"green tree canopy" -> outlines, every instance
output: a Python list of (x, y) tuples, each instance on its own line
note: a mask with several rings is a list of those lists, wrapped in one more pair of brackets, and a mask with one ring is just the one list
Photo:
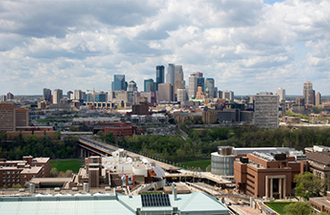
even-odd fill
[(297, 202), (288, 205), (284, 207), (284, 211), (286, 212), (286, 215), (310, 215), (313, 210), (311, 206), (310, 206), (308, 202)]
[(312, 197), (315, 197), (320, 195), (320, 191), (322, 190), (322, 181), (316, 177), (316, 176), (309, 172), (306, 172), (302, 175), (299, 174), (294, 176), (294, 181), (296, 184), (296, 196), (298, 196), (308, 199)]

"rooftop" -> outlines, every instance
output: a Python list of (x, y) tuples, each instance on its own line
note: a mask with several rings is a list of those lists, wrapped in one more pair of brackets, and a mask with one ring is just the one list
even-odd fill
[(166, 212), (171, 212), (176, 210), (184, 214), (229, 214), (229, 209), (215, 198), (200, 192), (196, 192), (191, 194), (178, 194), (176, 199), (174, 199), (174, 195), (168, 195), (169, 202), (162, 204), (158, 204), (158, 197), (151, 195), (148, 196), (148, 204), (144, 203), (141, 196), (127, 196), (116, 193), (116, 195), (110, 195), (106, 193), (92, 196), (88, 195), (64, 196), (40, 195), (33, 197), (4, 197), (0, 198), (0, 204), (1, 212), (5, 214), (18, 214), (22, 215), (27, 214), (55, 214), (65, 215), (78, 214), (82, 215), (99, 214), (136, 214), (136, 211), (140, 210), (142, 214), (157, 212), (162, 214)]

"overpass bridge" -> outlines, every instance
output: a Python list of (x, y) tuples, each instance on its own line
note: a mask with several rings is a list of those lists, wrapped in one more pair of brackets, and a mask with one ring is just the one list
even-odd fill
[[(87, 154), (94, 155), (104, 156), (105, 155), (109, 155), (111, 156), (113, 152), (119, 149), (119, 148), (110, 144), (107, 144), (103, 142), (86, 137), (79, 136), (79, 142), (78, 146), (87, 151), (88, 151)], [(166, 171), (170, 171), (170, 172), (179, 170), (181, 168), (179, 168), (175, 166), (158, 161), (129, 151), (127, 151), (127, 155), (131, 157), (135, 157), (137, 156), (142, 157), (149, 161), (150, 162), (154, 162)]]

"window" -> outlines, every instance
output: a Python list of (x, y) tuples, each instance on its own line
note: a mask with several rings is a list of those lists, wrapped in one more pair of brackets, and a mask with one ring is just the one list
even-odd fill
[(5, 174), (5, 172), (2, 173)]
[(10, 178), (10, 175), (7, 175), (7, 178)]
[(10, 182), (10, 179), (8, 179), (7, 182)]
[(10, 174), (10, 171), (7, 171), (7, 174)]
[(3, 182), (6, 182), (6, 179), (3, 179)]
[(26, 175), (23, 175), (23, 178), (26, 178)]
[(19, 171), (17, 171), (16, 174), (19, 174)]
[(26, 182), (25, 178), (23, 181), (24, 182)]
[(19, 182), (19, 179), (15, 180), (18, 182)]
[(16, 178), (19, 178), (19, 175), (16, 175)]
[(12, 175), (12, 178), (15, 178), (15, 175)]
[(8, 183), (7, 186), (10, 186), (12, 184)]
[(35, 178), (35, 175), (32, 175), (32, 178)]
[(12, 182), (15, 182), (15, 179), (13, 179)]

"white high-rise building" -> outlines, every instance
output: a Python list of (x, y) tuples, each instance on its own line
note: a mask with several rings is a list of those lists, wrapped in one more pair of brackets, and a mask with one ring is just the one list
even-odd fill
[(81, 93), (82, 95), (81, 90), (75, 90), (74, 95), (74, 99), (76, 100), (80, 100), (84, 98), (81, 98)]
[(192, 97), (193, 96), (195, 97), (196, 96), (197, 88), (197, 77), (193, 74), (192, 73), (189, 77), (188, 93), (188, 99), (189, 101)]
[(186, 96), (187, 92), (186, 94), (186, 89), (177, 89), (177, 100), (178, 102), (182, 102), (186, 101)]
[(63, 97), (63, 91), (59, 89), (55, 89), (53, 92), (53, 104), (60, 104), (60, 101)]
[(280, 87), (280, 88), (275, 90), (275, 95), (278, 95), (279, 97), (279, 101), (280, 103), (283, 99), (285, 102), (286, 98), (285, 93), (285, 89), (284, 89)]
[(166, 75), (166, 83), (174, 84), (173, 85), (174, 87), (175, 81), (175, 64), (169, 64), (168, 67), (168, 71)]
[(255, 102), (254, 107), (255, 108), (254, 113), (254, 123), (256, 126), (264, 129), (269, 128), (278, 128), (279, 126), (279, 96), (268, 92), (263, 92), (265, 93), (257, 93), (254, 98)]

